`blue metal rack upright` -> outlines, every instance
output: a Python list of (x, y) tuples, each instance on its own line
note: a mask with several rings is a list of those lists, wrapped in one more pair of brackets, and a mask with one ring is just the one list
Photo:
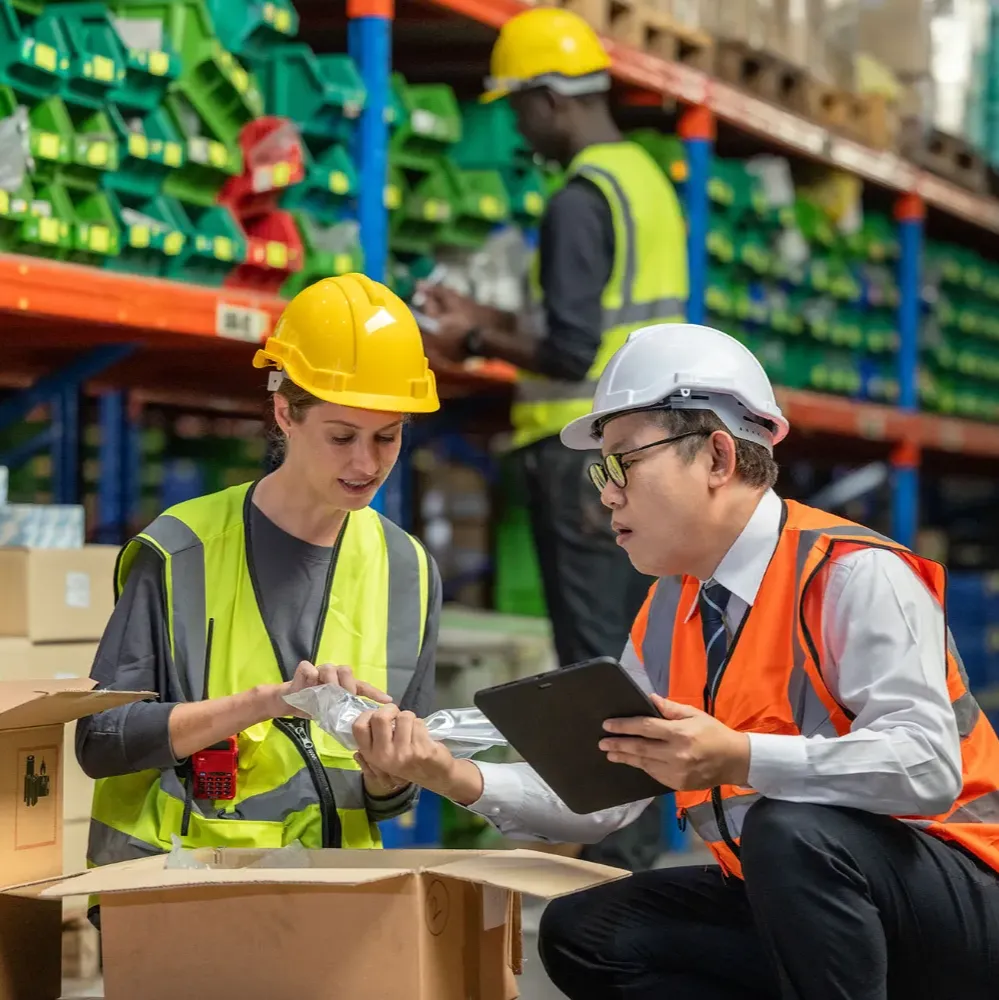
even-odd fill
[[(390, 106), (391, 66), (391, 31), (395, 0), (348, 0), (348, 49), (360, 72), (368, 97), (360, 119), (355, 148), (361, 182), (358, 199), (358, 219), (366, 275), (383, 282), (388, 258), (388, 213), (383, 192), (387, 183), (389, 130), (387, 114)], [(402, 493), (398, 478), (404, 474), (405, 455), (401, 455), (400, 460), (390, 477), (372, 500), (372, 508), (398, 522), (400, 518), (399, 504), (390, 502)]]

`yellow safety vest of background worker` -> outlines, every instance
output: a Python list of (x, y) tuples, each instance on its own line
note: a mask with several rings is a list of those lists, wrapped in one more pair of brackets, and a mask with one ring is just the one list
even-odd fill
[[(608, 518), (588, 484), (585, 470), (594, 457), (562, 449), (557, 436), (564, 424), (589, 412), (596, 380), (632, 330), (645, 325), (684, 320), (688, 290), (686, 232), (680, 205), (670, 181), (642, 147), (624, 140), (609, 112), (610, 59), (594, 31), (578, 16), (560, 9), (537, 8), (518, 15), (505, 23), (493, 48), (486, 101), (508, 98), (523, 137), (538, 155), (565, 168), (565, 183), (551, 199), (541, 222), (531, 308), (517, 316), (479, 305), (440, 285), (426, 288), (426, 312), (437, 320), (436, 333), (425, 337), (428, 354), (454, 361), (477, 355), (503, 359), (519, 369), (511, 415), (514, 448), (511, 469), (526, 497), (557, 654), (563, 664), (621, 651), (648, 586), (615, 543)], [(638, 833), (645, 864), (654, 860), (658, 835), (654, 811), (648, 811), (648, 833)], [(614, 856), (614, 861), (641, 867), (635, 851), (628, 849)]]
[(432, 700), (441, 588), (435, 564), (418, 541), (367, 506), (398, 458), (405, 415), (438, 409), (436, 387), (412, 313), (390, 290), (359, 274), (321, 280), (292, 299), (253, 365), (271, 370), (275, 422), (286, 454), (279, 468), (261, 480), (188, 501), (171, 508), (124, 547), (118, 563), (116, 607), (91, 674), (101, 686), (156, 690), (160, 701), (102, 713), (79, 723), (76, 752), (84, 769), (96, 781), (88, 855), (92, 865), (169, 851), (176, 835), (185, 847), (278, 847), (299, 841), (306, 847), (380, 847), (377, 822), (410, 808), (415, 792), (360, 769), (351, 752), (291, 710), (283, 695), (316, 683), (336, 682), (349, 689), (426, 714)]

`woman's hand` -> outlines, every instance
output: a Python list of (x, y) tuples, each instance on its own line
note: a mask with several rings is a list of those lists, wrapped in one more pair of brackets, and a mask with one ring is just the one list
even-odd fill
[(350, 667), (327, 664), (318, 667), (307, 661), (301, 661), (298, 666), (292, 679), (282, 684), (269, 686), (269, 718), (293, 716), (300, 718), (308, 718), (307, 714), (295, 709), (284, 700), (285, 695), (295, 693), (309, 687), (325, 684), (335, 684), (351, 694), (366, 698), (380, 704), (391, 704), (391, 697), (367, 682), (358, 680)]

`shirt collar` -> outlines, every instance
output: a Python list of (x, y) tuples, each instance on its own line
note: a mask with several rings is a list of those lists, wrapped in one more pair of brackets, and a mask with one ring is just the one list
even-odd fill
[[(710, 581), (701, 581), (701, 585), (711, 582), (720, 584), (749, 607), (753, 605), (779, 538), (782, 513), (781, 499), (770, 489), (762, 497), (743, 530), (723, 557)], [(698, 606), (696, 598), (684, 619), (689, 620)]]

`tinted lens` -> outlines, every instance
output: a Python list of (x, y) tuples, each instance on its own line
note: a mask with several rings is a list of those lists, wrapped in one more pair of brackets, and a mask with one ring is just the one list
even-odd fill
[(590, 479), (594, 486), (598, 491), (602, 491), (606, 485), (608, 480), (604, 466), (600, 463), (595, 463), (590, 465), (588, 471)]
[(612, 482), (619, 488), (624, 488), (627, 483), (626, 474), (617, 455), (610, 455), (605, 458), (604, 463), (607, 474)]

